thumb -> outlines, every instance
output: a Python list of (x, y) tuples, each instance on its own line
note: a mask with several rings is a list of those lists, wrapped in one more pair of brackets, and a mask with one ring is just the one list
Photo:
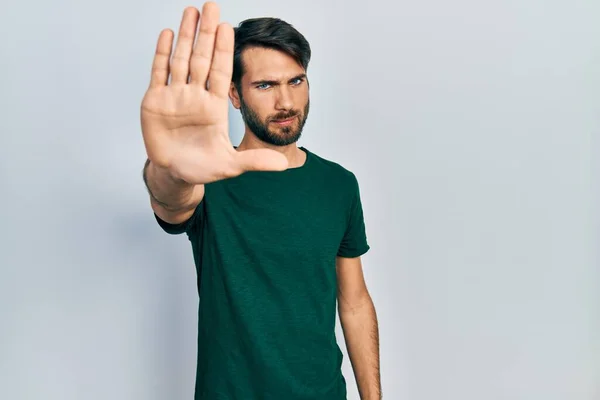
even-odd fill
[(284, 155), (274, 150), (266, 149), (255, 149), (240, 151), (236, 154), (237, 161), (240, 167), (245, 171), (282, 171), (288, 168), (288, 160)]

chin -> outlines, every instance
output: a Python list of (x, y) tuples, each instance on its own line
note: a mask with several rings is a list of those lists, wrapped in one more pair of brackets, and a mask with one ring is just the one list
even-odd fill
[(289, 135), (281, 135), (277, 134), (279, 135), (274, 135), (270, 138), (266, 142), (272, 145), (281, 147), (290, 145), (296, 143), (300, 138), (300, 136), (288, 137), (287, 136)]

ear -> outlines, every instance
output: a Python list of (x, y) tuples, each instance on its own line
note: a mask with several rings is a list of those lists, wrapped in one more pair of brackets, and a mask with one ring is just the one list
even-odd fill
[(230, 84), (229, 97), (234, 108), (236, 109), (240, 109), (241, 105), (238, 92), (233, 82)]

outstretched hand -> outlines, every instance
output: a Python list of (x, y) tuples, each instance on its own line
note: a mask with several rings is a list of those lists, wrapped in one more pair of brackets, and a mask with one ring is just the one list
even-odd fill
[(174, 177), (191, 184), (202, 184), (239, 175), (250, 170), (284, 170), (289, 166), (286, 157), (275, 150), (263, 149), (236, 151), (229, 138), (228, 117), (228, 96), (233, 69), (234, 31), (230, 24), (219, 23), (220, 11), (215, 2), (206, 2), (203, 7), (201, 15), (195, 7), (186, 7), (181, 21), (178, 38), (173, 52), (174, 32), (166, 28), (160, 33), (152, 66), (150, 84), (141, 104), (141, 121), (143, 136), (148, 158), (159, 167), (168, 169)]

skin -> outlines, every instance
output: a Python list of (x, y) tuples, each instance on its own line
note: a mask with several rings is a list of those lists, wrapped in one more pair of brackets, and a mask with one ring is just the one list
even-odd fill
[[(241, 94), (231, 83), (229, 95), (232, 105), (241, 112), (245, 122), (245, 134), (237, 150), (243, 151), (251, 149), (264, 148), (276, 150), (284, 154), (288, 158), (291, 168), (300, 166), (305, 162), (306, 154), (299, 149), (296, 142), (300, 137), (309, 112), (309, 86), (305, 70), (298, 64), (294, 58), (281, 51), (256, 47), (252, 47), (245, 50), (242, 54), (242, 61), (245, 67), (241, 82)], [(295, 117), (292, 125), (282, 126), (278, 125), (274, 121), (288, 118)]]
[(359, 391), (361, 400), (378, 400), (382, 397), (380, 371), (379, 338), (378, 320), (375, 307), (366, 285), (363, 272), (361, 257), (352, 258), (336, 257), (338, 312), (345, 339), (346, 345)]

